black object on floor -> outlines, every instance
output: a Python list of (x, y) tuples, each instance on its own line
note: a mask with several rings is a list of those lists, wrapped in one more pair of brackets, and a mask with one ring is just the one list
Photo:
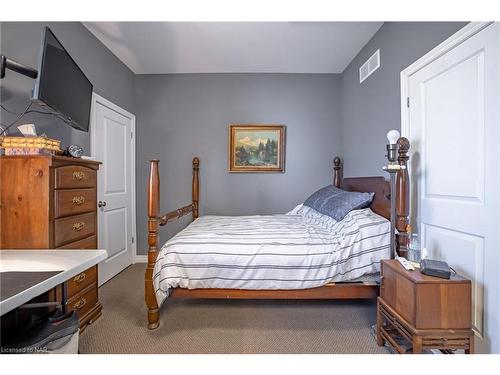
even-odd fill
[(78, 313), (74, 311), (63, 316), (58, 309), (53, 317), (41, 319), (34, 318), (31, 323), (20, 328), (11, 330), (2, 330), (1, 339), (1, 353), (34, 353), (38, 351), (42, 351), (52, 342), (65, 337), (69, 337), (79, 330), (79, 324)]

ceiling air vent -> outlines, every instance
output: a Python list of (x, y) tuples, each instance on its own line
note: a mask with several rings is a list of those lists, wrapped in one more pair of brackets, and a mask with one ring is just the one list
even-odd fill
[(380, 67), (380, 50), (378, 50), (360, 67), (359, 71), (360, 75), (360, 83), (361, 83)]

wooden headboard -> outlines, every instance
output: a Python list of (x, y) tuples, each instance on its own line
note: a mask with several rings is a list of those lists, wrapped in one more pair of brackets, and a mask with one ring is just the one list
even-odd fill
[(374, 198), (370, 206), (372, 211), (390, 220), (390, 193), (391, 195), (390, 183), (382, 175), (377, 177), (370, 177), (348, 178), (343, 179), (341, 183), (340, 188), (344, 190), (356, 192), (375, 192)]
[[(337, 187), (347, 191), (366, 192), (374, 192), (375, 194), (370, 207), (374, 212), (390, 220), (390, 203), (391, 193), (390, 182), (381, 176), (373, 177), (359, 177), (343, 178), (343, 164), (340, 157), (334, 157), (334, 171), (333, 184)], [(409, 209), (409, 179), (407, 165), (409, 158), (408, 153), (410, 144), (407, 138), (401, 137), (398, 141), (398, 163), (405, 167), (397, 173), (396, 182), (396, 221), (396, 228), (398, 232), (396, 242), (398, 254), (402, 256), (406, 256), (408, 239)]]

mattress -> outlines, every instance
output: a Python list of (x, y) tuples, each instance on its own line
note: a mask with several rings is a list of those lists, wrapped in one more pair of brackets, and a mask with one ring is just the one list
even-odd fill
[(351, 211), (343, 220), (338, 222), (305, 207), (299, 206), (287, 214), (246, 216), (204, 216), (197, 219), (164, 244), (158, 255), (154, 270), (153, 283), (159, 307), (168, 296), (170, 289), (179, 287), (191, 289), (202, 288), (254, 289), (302, 289), (322, 286), (330, 282), (349, 281), (380, 272), (380, 260), (390, 258), (390, 221), (372, 212), (369, 208)]

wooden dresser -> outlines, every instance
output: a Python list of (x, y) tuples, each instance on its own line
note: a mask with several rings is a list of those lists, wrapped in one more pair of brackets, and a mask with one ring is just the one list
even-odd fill
[[(97, 249), (97, 172), (100, 162), (58, 156), (0, 156), (0, 249), (42, 249), (49, 248), (72, 249)], [(67, 312), (78, 310), (82, 330), (100, 316), (102, 307), (98, 299), (97, 265), (67, 281), (64, 287), (57, 291), (65, 305)]]
[(404, 353), (411, 349), (413, 353), (420, 353), (426, 349), (437, 349), (447, 353), (460, 348), (467, 353), (473, 353), (474, 347), (474, 334), (471, 328), (472, 299), (471, 294), (471, 281), (457, 275), (452, 276), (450, 280), (424, 275), (418, 269), (411, 271), (405, 270), (397, 260), (383, 260), (381, 264), (381, 278), (380, 295), (377, 307), (377, 343), (382, 346), (387, 341), (397, 352)]

